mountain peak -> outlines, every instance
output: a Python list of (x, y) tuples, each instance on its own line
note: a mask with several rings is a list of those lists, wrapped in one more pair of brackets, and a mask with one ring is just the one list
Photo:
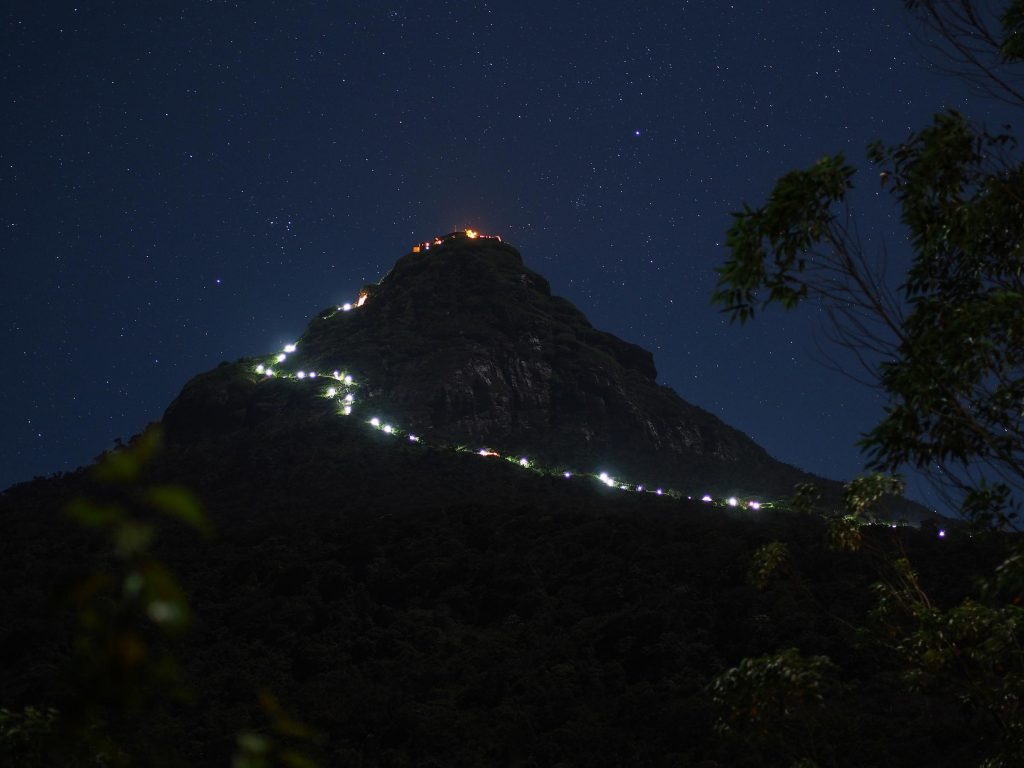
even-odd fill
[[(457, 230), (444, 236), (436, 236), (431, 240), (425, 241), (412, 246), (412, 252), (424, 252), (432, 249), (436, 250), (458, 244), (471, 244), (464, 241), (477, 241), (476, 244), (499, 243), (504, 243), (499, 235), (490, 235), (482, 234), (473, 229), (468, 228), (464, 230)], [(508, 249), (518, 255), (518, 251), (511, 246), (505, 245)]]
[[(546, 279), (526, 266), (519, 251), (499, 238), (464, 229), (413, 246), (378, 283), (365, 286), (356, 302), (319, 312), (296, 343), (273, 355), (243, 360), (191, 381), (164, 415), (168, 434), (186, 437), (212, 428), (223, 429), (226, 410), (248, 427), (289, 410), (289, 418), (336, 418), (340, 415), (397, 429), (432, 443), (493, 455), (530, 457), (530, 464), (558, 471), (629, 478), (633, 488), (671, 488), (697, 499), (708, 492), (722, 498), (734, 495), (763, 498), (788, 496), (797, 482), (817, 481), (837, 486), (775, 460), (747, 436), (658, 383), (653, 357), (647, 350), (595, 328), (570, 301), (552, 294)], [(296, 380), (284, 390), (281, 379)]]

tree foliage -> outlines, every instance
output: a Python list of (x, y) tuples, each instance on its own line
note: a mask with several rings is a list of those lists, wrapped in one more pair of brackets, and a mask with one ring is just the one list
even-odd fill
[(740, 733), (804, 765), (817, 766), (817, 755), (807, 754), (813, 750), (817, 732), (825, 729), (824, 720), (829, 698), (839, 688), (834, 664), (825, 656), (804, 656), (798, 649), (790, 648), (774, 654), (742, 660), (739, 665), (718, 676), (711, 685), (711, 696), (717, 714), (716, 727), (722, 733)]
[[(907, 468), (938, 471), (939, 486), (956, 491), (963, 516), (987, 529), (1012, 526), (1024, 487), (1024, 167), (1010, 126), (993, 133), (956, 112), (946, 112), (896, 145), (872, 142), (867, 155), (898, 208), (912, 254), (901, 279), (892, 285), (883, 260), (866, 255), (848, 204), (856, 173), (839, 155), (780, 178), (764, 204), (735, 212), (726, 243), (729, 249), (713, 300), (740, 323), (772, 304), (788, 309), (810, 300), (826, 311), (830, 320), (829, 338), (859, 360), (888, 399), (881, 421), (866, 431), (861, 444), (873, 474), (847, 485), (842, 510), (828, 521), (827, 542), (834, 549), (857, 551), (861, 545), (863, 520), (880, 497), (903, 489), (894, 473)], [(1018, 548), (969, 596), (950, 606), (934, 602), (906, 556), (894, 559), (875, 588), (875, 640), (898, 661), (906, 690), (955, 696), (970, 721), (981, 765), (994, 767), (1024, 764), (1024, 551)], [(952, 71), (1011, 106), (1024, 111), (1021, 64), (1024, 60), (1024, 1), (1003, 2), (998, 13), (974, 0), (905, 0), (905, 5), (919, 22), (920, 40)], [(748, 673), (766, 658), (745, 660), (719, 680), (747, 680), (751, 698), (773, 694), (774, 681)], [(751, 572), (763, 571), (764, 551), (756, 553)]]
[(789, 547), (783, 542), (773, 541), (758, 548), (753, 555), (748, 573), (748, 583), (760, 590), (764, 590), (771, 584), (773, 580), (781, 576), (790, 566), (791, 556)]
[[(983, 765), (994, 767), (1024, 764), (1024, 609), (1016, 602), (966, 600), (945, 610), (930, 601), (908, 559), (900, 558), (894, 562), (891, 577), (875, 586), (879, 601), (873, 615), (884, 643), (903, 661), (903, 680), (911, 690), (953, 692), (973, 722), (976, 733), (989, 736), (988, 755)], [(985, 584), (985, 590), (990, 596), (996, 591), (999, 574)], [(1019, 573), (1015, 578), (1019, 590)]]
[[(990, 494), (1000, 495), (1007, 506), (1024, 488), (1024, 271), (1024, 165), (1017, 156), (1017, 142), (1008, 131), (992, 134), (955, 112), (936, 115), (932, 123), (895, 146), (872, 143), (868, 157), (878, 167), (880, 183), (894, 196), (913, 254), (901, 283), (890, 286), (882, 264), (865, 253), (846, 205), (856, 172), (839, 156), (825, 158), (806, 170), (792, 172), (779, 179), (764, 205), (735, 212), (726, 243), (731, 253), (719, 271), (719, 285), (712, 299), (736, 320), (745, 322), (771, 303), (788, 309), (809, 300), (819, 303), (831, 316), (830, 337), (864, 363), (889, 399), (883, 419), (866, 433), (862, 443), (871, 469), (891, 473), (906, 467), (938, 471), (940, 479), (964, 493), (991, 483)], [(1020, 32), (1020, 3), (1011, 3), (1004, 14), (1006, 59), (1012, 59)], [(948, 4), (965, 13), (970, 3), (909, 3), (931, 21)], [(1014, 515), (1010, 507), (990, 512), (1004, 523)], [(975, 496), (964, 511), (978, 511)]]

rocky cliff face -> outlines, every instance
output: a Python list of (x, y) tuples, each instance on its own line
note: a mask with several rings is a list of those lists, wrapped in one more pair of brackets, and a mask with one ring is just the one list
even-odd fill
[(331, 306), (312, 321), (285, 362), (263, 357), (223, 366), (190, 382), (164, 416), (169, 435), (183, 437), (205, 430), (257, 424), (286, 408), (294, 418), (336, 418), (338, 413), (311, 389), (253, 372), (260, 360), (283, 372), (344, 370), (357, 381), (353, 418), (380, 417), (436, 442), (520, 454), (549, 466), (585, 471), (604, 471), (638, 482), (663, 485), (689, 493), (788, 495), (795, 483), (815, 478), (774, 460), (746, 436), (657, 383), (653, 357), (648, 351), (597, 329), (569, 301), (552, 295), (546, 279), (525, 266), (518, 250), (493, 238), (470, 238), (458, 232), (428, 249), (404, 255), (378, 285), (366, 286), (366, 303), (348, 312)]

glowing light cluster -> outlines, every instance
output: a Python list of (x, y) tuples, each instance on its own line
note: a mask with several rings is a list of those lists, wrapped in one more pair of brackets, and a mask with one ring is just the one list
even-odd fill
[(463, 237), (470, 239), (488, 239), (502, 242), (502, 238), (497, 235), (484, 235), (473, 229), (465, 229), (467, 230), (457, 231), (443, 237), (439, 236), (435, 236), (432, 240), (426, 241), (413, 245), (411, 249), (412, 253), (419, 253), (425, 251), (429, 251), (432, 247), (436, 248)]
[[(280, 376), (286, 378), (297, 380), (316, 380), (323, 377), (332, 378), (342, 386), (332, 386), (324, 388), (321, 393), (323, 397), (333, 400), (342, 395), (340, 413), (345, 416), (351, 415), (355, 397), (350, 390), (356, 385), (351, 375), (337, 370), (329, 374), (322, 374), (316, 371), (297, 370), (293, 373), (277, 372), (265, 363), (259, 363), (254, 368), (255, 373), (268, 377)], [(292, 343), (285, 346), (282, 352), (272, 356), (276, 362), (283, 362), (287, 359), (288, 351), (294, 352), (297, 348), (297, 343)]]

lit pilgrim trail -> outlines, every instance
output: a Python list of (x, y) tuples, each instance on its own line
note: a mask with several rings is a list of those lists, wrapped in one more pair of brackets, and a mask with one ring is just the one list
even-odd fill
[[(685, 495), (675, 490), (660, 488), (651, 489), (641, 484), (632, 484), (612, 477), (605, 472), (595, 473), (585, 473), (560, 469), (554, 470), (543, 467), (526, 457), (515, 455), (504, 455), (489, 448), (481, 448), (473, 452), (463, 446), (452, 449), (443, 445), (425, 443), (420, 437), (397, 426), (383, 421), (376, 415), (364, 422), (370, 427), (390, 436), (405, 436), (408, 441), (420, 444), (436, 450), (452, 450), (458, 453), (474, 453), (481, 457), (502, 458), (515, 465), (544, 475), (561, 476), (566, 480), (575, 477), (592, 478), (611, 488), (639, 493), (680, 498)], [(339, 403), (339, 415), (348, 416), (352, 414), (356, 399), (354, 390), (358, 386), (351, 375), (338, 370), (328, 373), (300, 370), (293, 373), (273, 368), (269, 363), (260, 363), (253, 368), (256, 373), (266, 376), (298, 381), (330, 378), (337, 383), (320, 391), (321, 396)], [(706, 493), (701, 500), (719, 505), (738, 506), (739, 502), (734, 496), (726, 500), (713, 498)], [(749, 499), (744, 505), (750, 509), (755, 510), (772, 506), (772, 504)], [(284, 362), (288, 355), (283, 353), (269, 357), (278, 362)], [(297, 341), (284, 347), (290, 353), (295, 351), (299, 345)]]
[[(474, 451), (462, 446), (453, 449), (446, 445), (425, 443), (420, 437), (392, 424), (383, 422), (379, 417), (374, 416), (364, 422), (370, 427), (392, 437), (404, 437), (409, 441), (436, 450), (450, 450), (460, 453), (472, 453), (484, 458), (498, 458), (543, 475), (560, 476), (567, 480), (576, 477), (594, 479), (608, 487), (636, 493), (692, 499), (693, 495), (687, 495), (675, 490), (658, 487), (653, 490), (641, 484), (633, 484), (611, 477), (607, 472), (589, 473), (543, 467), (528, 458), (517, 455), (504, 455), (490, 448), (481, 448)], [(357, 401), (354, 393), (358, 386), (351, 375), (339, 369), (328, 373), (301, 370), (293, 373), (272, 368), (273, 362), (284, 363), (289, 355), (297, 350), (299, 342), (286, 344), (280, 354), (266, 356), (268, 360), (255, 366), (254, 371), (261, 375), (299, 381), (314, 381), (321, 378), (334, 380), (334, 384), (323, 389), (319, 395), (339, 403), (339, 415), (350, 416)], [(702, 502), (722, 507), (735, 508), (741, 507), (754, 511), (773, 507), (774, 503), (751, 499), (741, 499), (734, 496), (715, 498), (706, 492), (699, 498)], [(412, 252), (423, 252), (442, 245), (454, 238), (487, 239), (502, 240), (499, 236), (480, 234), (474, 230), (469, 229), (412, 246)], [(365, 305), (369, 297), (366, 292), (361, 292), (355, 303), (345, 303), (337, 307), (338, 312), (350, 312)], [(945, 537), (945, 530), (941, 530), (938, 537)], [(335, 317), (333, 312), (325, 320)]]
[[(411, 433), (398, 426), (384, 422), (376, 415), (364, 422), (370, 427), (392, 437), (404, 437), (409, 441), (437, 450), (452, 450), (459, 453), (474, 453), (480, 457), (504, 459), (517, 466), (545, 475), (560, 476), (567, 480), (576, 477), (596, 479), (607, 487), (637, 493), (683, 498), (684, 494), (676, 490), (659, 487), (652, 489), (640, 484), (627, 483), (612, 477), (607, 472), (589, 473), (543, 467), (526, 457), (517, 455), (504, 455), (490, 448), (483, 448), (473, 451), (462, 446), (453, 449), (448, 446), (425, 443), (420, 436)], [(271, 356), (254, 367), (254, 372), (268, 378), (275, 377), (298, 381), (314, 381), (318, 379), (331, 379), (334, 383), (320, 391), (320, 396), (339, 403), (338, 414), (350, 417), (357, 401), (355, 391), (358, 387), (351, 374), (339, 369), (328, 373), (302, 370), (291, 372), (272, 366), (287, 362), (288, 356), (296, 352), (300, 342), (294, 342), (285, 345), (280, 353)], [(413, 252), (425, 251), (442, 245), (454, 237), (501, 240), (499, 236), (484, 235), (470, 229), (413, 246)], [(354, 303), (344, 303), (336, 308), (337, 312), (350, 312), (365, 305), (369, 297), (366, 292), (361, 292)], [(715, 499), (709, 494), (704, 494), (702, 501), (721, 506), (737, 507), (741, 503), (737, 498)], [(743, 502), (743, 506), (753, 510), (769, 507), (773, 504), (750, 499)], [(336, 313), (331, 313), (326, 319), (333, 318)]]

